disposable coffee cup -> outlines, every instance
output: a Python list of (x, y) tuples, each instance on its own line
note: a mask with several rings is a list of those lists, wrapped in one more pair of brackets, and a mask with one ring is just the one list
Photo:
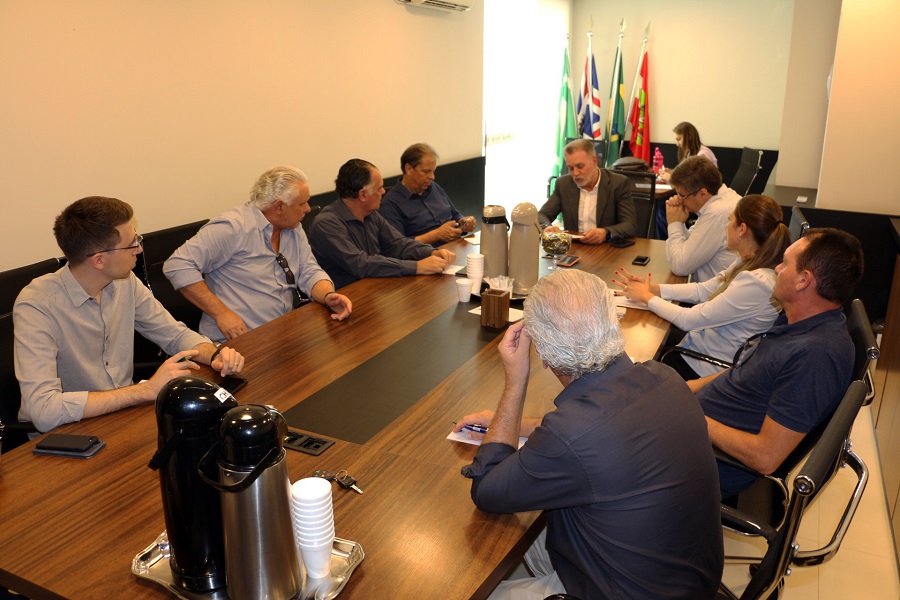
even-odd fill
[(332, 493), (332, 483), (323, 478), (319, 477), (309, 477), (298, 480), (291, 485), (291, 495), (294, 500), (304, 505), (321, 504), (326, 498), (330, 500)]
[(468, 302), (470, 299), (472, 291), (472, 280), (465, 278), (459, 278), (456, 282), (457, 293), (459, 302)]
[(301, 557), (308, 577), (314, 579), (319, 579), (330, 575), (330, 566), (333, 544), (333, 539), (329, 542), (323, 543), (316, 545), (300, 543), (300, 549)]

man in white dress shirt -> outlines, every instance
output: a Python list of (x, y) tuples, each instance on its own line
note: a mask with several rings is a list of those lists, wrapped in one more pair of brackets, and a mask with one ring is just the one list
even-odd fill
[[(668, 224), (668, 238), (666, 242), (666, 252), (671, 272), (681, 276), (691, 275), (692, 281), (703, 282), (725, 269), (738, 258), (737, 254), (727, 248), (726, 227), (729, 218), (740, 198), (738, 194), (723, 184), (721, 174), (716, 166), (703, 156), (693, 156), (682, 161), (671, 173), (670, 183), (677, 194), (666, 202), (666, 213)], [(697, 220), (689, 229), (686, 225), (689, 211), (698, 214)]]

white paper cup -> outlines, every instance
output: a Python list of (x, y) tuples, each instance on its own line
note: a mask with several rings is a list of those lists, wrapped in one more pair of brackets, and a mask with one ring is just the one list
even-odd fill
[(467, 302), (470, 300), (472, 288), (471, 284), (471, 280), (467, 279), (459, 278), (456, 282), (458, 297), (459, 302)]
[(308, 537), (319, 537), (323, 535), (327, 535), (330, 530), (333, 536), (334, 530), (334, 522), (332, 517), (318, 522), (302, 523), (294, 521), (294, 530), (296, 534)]
[(298, 480), (291, 485), (291, 494), (293, 499), (305, 505), (321, 503), (326, 498), (330, 500), (332, 492), (332, 483), (320, 477), (309, 477)]
[(313, 511), (318, 510), (332, 505), (332, 497), (327, 497), (316, 501), (300, 501), (295, 499), (291, 499), (291, 503), (295, 508)]
[(316, 545), (300, 544), (300, 552), (302, 560), (308, 576), (313, 579), (319, 579), (330, 575), (330, 566), (333, 544), (333, 540), (329, 542)]
[(295, 518), (299, 518), (305, 520), (312, 518), (316, 518), (327, 515), (333, 515), (333, 508), (330, 504), (321, 508), (309, 509), (297, 507), (296, 505), (292, 506), (292, 513)]
[(300, 534), (295, 536), (295, 539), (299, 545), (314, 545), (334, 542), (335, 534), (334, 528), (318, 535), (308, 535)]

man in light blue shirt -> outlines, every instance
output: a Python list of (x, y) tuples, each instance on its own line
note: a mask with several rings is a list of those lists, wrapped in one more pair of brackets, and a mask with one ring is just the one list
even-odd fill
[(300, 290), (330, 309), (334, 320), (344, 320), (350, 313), (353, 305), (346, 296), (336, 293), (332, 281), (316, 261), (300, 223), (310, 210), (308, 180), (302, 172), (292, 167), (274, 167), (261, 175), (252, 189), (249, 201), (213, 219), (181, 247), (165, 262), (163, 270), (175, 288), (203, 311), (199, 331), (217, 341), (228, 340), (289, 312), (303, 303)]

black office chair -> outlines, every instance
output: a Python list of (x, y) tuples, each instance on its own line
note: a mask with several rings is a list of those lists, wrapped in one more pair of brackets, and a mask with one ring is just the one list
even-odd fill
[(743, 197), (747, 194), (757, 175), (760, 170), (763, 152), (759, 150), (752, 149), (748, 147), (744, 147), (742, 153), (738, 169), (729, 186), (733, 190)]
[(792, 209), (789, 229), (792, 242), (796, 241), (802, 237), (810, 227), (809, 223), (806, 220), (800, 208), (794, 206)]
[[(143, 251), (139, 256), (134, 272), (150, 290), (154, 296), (176, 320), (183, 322), (186, 326), (196, 331), (203, 312), (191, 303), (179, 292), (175, 290), (162, 271), (163, 264), (179, 246), (195, 235), (208, 220), (199, 221), (148, 233), (143, 235)], [(135, 332), (135, 365), (136, 377), (152, 373), (167, 356), (157, 345)]]
[(635, 206), (637, 221), (636, 236), (651, 238), (655, 227), (656, 215), (659, 208), (656, 198), (656, 175), (651, 171), (643, 171), (626, 169), (608, 168), (609, 171), (629, 178), (636, 186), (632, 193)]
[(317, 205), (310, 205), (310, 211), (304, 218), (301, 223), (304, 232), (309, 236), (309, 230), (313, 222), (318, 215), (321, 211), (322, 207)]
[(60, 259), (53, 258), (0, 273), (0, 421), (4, 429), (0, 434), (2, 438), (2, 451), (7, 451), (28, 441), (28, 433), (36, 431), (31, 423), (22, 423), (18, 421), (18, 413), (21, 402), (21, 395), (18, 381), (15, 376), (14, 359), (14, 336), (12, 312), (16, 298), (22, 289), (36, 277), (56, 271), (61, 265)]
[[(769, 546), (763, 557), (737, 556), (726, 556), (726, 561), (757, 565), (748, 584), (740, 597), (721, 583), (717, 598), (732, 600), (752, 600), (778, 597), (783, 590), (784, 580), (791, 566), (815, 566), (828, 561), (836, 554), (855, 513), (867, 483), (868, 470), (864, 462), (852, 451), (849, 436), (865, 394), (865, 385), (855, 380), (851, 385), (808, 459), (792, 482), (792, 491), (783, 522), (776, 527), (758, 521), (752, 516), (726, 506), (722, 506), (722, 520), (729, 528), (749, 531), (764, 538)], [(857, 482), (829, 544), (817, 549), (804, 551), (796, 539), (804, 513), (811, 502), (829, 483), (839, 468), (848, 465), (856, 472)]]
[(853, 299), (847, 319), (847, 327), (854, 344), (855, 352), (855, 359), (852, 379), (862, 381), (866, 384), (867, 390), (864, 405), (871, 404), (875, 394), (874, 385), (869, 368), (871, 361), (879, 359), (880, 351), (877, 345), (874, 333), (863, 303), (860, 299)]

